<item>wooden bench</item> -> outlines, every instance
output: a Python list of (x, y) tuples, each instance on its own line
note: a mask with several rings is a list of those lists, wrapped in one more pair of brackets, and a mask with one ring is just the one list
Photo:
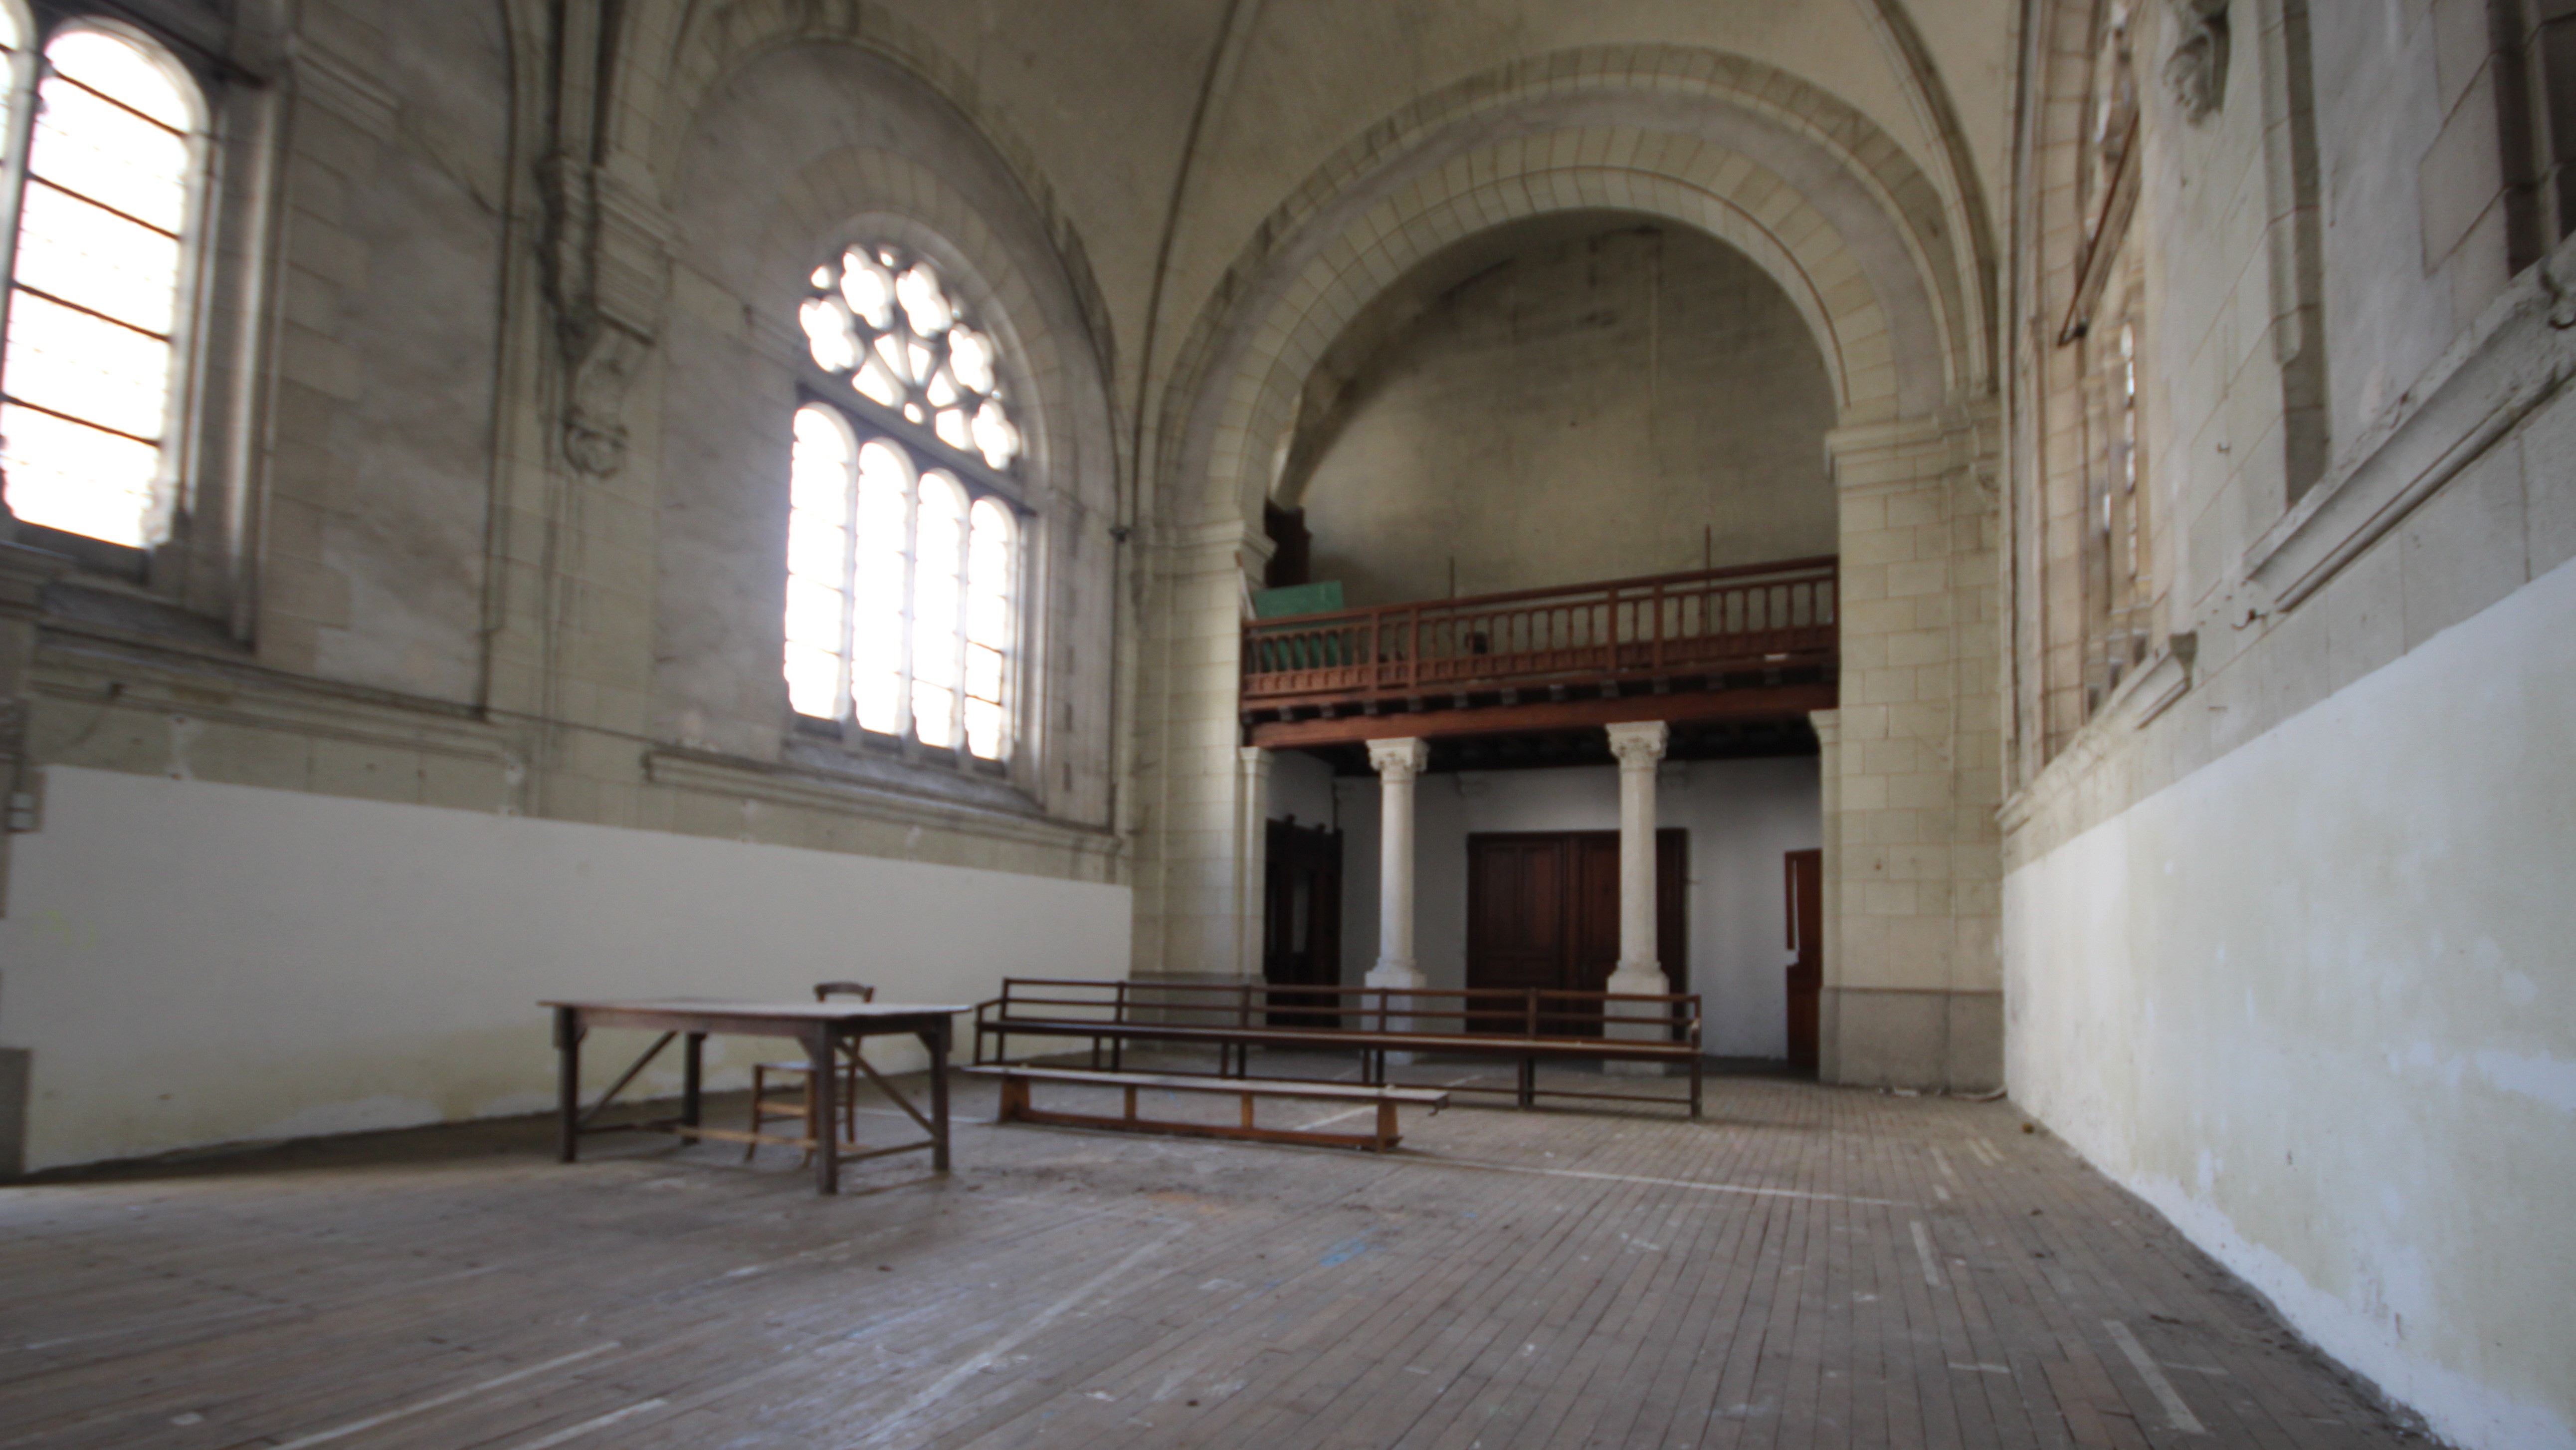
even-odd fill
[[(977, 1005), (975, 1062), (1006, 1063), (1012, 1036), (1089, 1043), (1094, 1069), (1122, 1070), (1126, 1043), (1214, 1046), (1219, 1054), (1215, 1077), (1224, 1082), (1247, 1082), (1249, 1047), (1359, 1054), (1363, 1086), (1384, 1085), (1389, 1053), (1502, 1057), (1518, 1063), (1513, 1087), (1452, 1086), (1454, 1091), (1512, 1093), (1521, 1107), (1534, 1106), (1539, 1093), (1536, 1069), (1541, 1060), (1636, 1062), (1681, 1068), (1688, 1076), (1688, 1096), (1549, 1088), (1550, 1096), (1687, 1106), (1691, 1118), (1701, 1117), (1703, 1077), (1699, 996), (1583, 993), (1535, 989), (1410, 989), (1091, 981), (1007, 978), (1001, 996)], [(1605, 1036), (1605, 1024), (1616, 1019), (1639, 1035)]]
[[(965, 1067), (966, 1074), (998, 1079), (1002, 1090), (998, 1121), (1042, 1123), (1261, 1141), (1345, 1146), (1385, 1152), (1398, 1144), (1398, 1104), (1430, 1107), (1436, 1112), (1450, 1102), (1447, 1090), (1303, 1081), (1116, 1072), (1042, 1067), (1025, 1064), (988, 1064)], [(1376, 1108), (1374, 1133), (1343, 1133), (1255, 1126), (1255, 1100), (1263, 1097), (1355, 1103)], [(1144, 1118), (1138, 1114), (1139, 1089), (1233, 1095), (1241, 1099), (1241, 1125)], [(1039, 1081), (1122, 1088), (1125, 1112), (1118, 1117), (1037, 1109), (1030, 1102), (1030, 1083)]]

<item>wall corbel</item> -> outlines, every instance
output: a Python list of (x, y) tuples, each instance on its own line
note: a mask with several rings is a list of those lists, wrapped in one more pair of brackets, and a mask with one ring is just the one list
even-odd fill
[(562, 444), (566, 459), (577, 471), (605, 478), (623, 467), (627, 435), (622, 415), (628, 391), (656, 339), (668, 290), (670, 222), (657, 206), (598, 166), (559, 156), (546, 167), (544, 179), (551, 234), (547, 255), (549, 290), (568, 379), (562, 423)]
[(2171, 0), (2180, 32), (2176, 47), (2163, 68), (2163, 79), (2174, 101), (2189, 123), (2200, 125), (2223, 106), (2230, 50), (2229, 0)]

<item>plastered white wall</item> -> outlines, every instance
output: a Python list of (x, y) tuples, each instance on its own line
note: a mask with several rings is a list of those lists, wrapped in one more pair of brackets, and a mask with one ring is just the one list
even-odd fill
[(1329, 761), (1295, 751), (1279, 751), (1273, 755), (1267, 818), (1274, 819), (1294, 818), (1297, 823), (1306, 827), (1336, 825), (1336, 781)]
[[(0, 941), (0, 1044), (34, 1049), (28, 1156), (30, 1170), (220, 1142), (373, 1129), (540, 1110), (551, 1104), (554, 1060), (543, 996), (677, 994), (797, 999), (824, 978), (872, 981), (887, 1001), (970, 1003), (990, 995), (1005, 974), (1114, 978), (1125, 971), (1131, 910), (1129, 889), (898, 860), (56, 766), (45, 771), (43, 829), (17, 838)], [(749, 1062), (797, 1055), (781, 1040), (713, 1039), (711, 1083), (738, 1086)], [(596, 1090), (651, 1039), (640, 1032), (595, 1032), (584, 1064)], [(890, 1039), (869, 1046), (872, 1061), (901, 1070), (923, 1060), (919, 1047)], [(649, 1092), (677, 1091), (677, 1048), (642, 1083)]]
[[(1703, 1047), (1710, 1056), (1786, 1058), (1785, 969), (1793, 956), (1786, 946), (1783, 854), (1821, 845), (1821, 799), (1814, 757), (1668, 764), (1658, 792), (1658, 826), (1689, 832), (1687, 925), (1692, 989), (1703, 995)], [(1465, 986), (1468, 834), (1485, 832), (1615, 830), (1619, 823), (1615, 766), (1424, 776), (1417, 785), (1417, 960), (1434, 987)], [(1344, 973), (1355, 986), (1378, 957), (1379, 788), (1372, 778), (1337, 780), (1345, 841)]]
[[(2005, 883), (2008, 1077), (2015, 1099), (2267, 1295), (2322, 1348), (2427, 1415), (2437, 1432), (2467, 1446), (2576, 1446), (2576, 1240), (2566, 1214), (2576, 1195), (2576, 898), (2567, 881), (2576, 843), (2576, 567), (2564, 566), (2011, 875)], [(2176, 711), (2210, 708), (2195, 694)]]

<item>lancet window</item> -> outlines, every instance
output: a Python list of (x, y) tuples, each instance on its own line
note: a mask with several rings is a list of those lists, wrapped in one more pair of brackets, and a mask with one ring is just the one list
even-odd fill
[(928, 262), (892, 246), (864, 246), (815, 271), (800, 316), (820, 386), (795, 415), (783, 665), (792, 709), (801, 717), (838, 722), (857, 739), (992, 769), (1007, 761), (1011, 750), (1023, 558), (1021, 513), (1009, 490), (1022, 439), (1006, 396), (999, 351)]

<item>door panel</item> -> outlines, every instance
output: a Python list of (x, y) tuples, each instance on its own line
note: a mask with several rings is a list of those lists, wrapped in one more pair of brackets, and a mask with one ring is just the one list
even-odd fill
[(1819, 1017), (1822, 968), (1822, 904), (1821, 849), (1786, 853), (1785, 863), (1788, 945), (1798, 955), (1786, 970), (1788, 1054), (1793, 1066), (1812, 1069), (1818, 1065)]
[[(1298, 827), (1292, 819), (1267, 822), (1263, 974), (1272, 987), (1338, 986), (1340, 975), (1340, 913), (1341, 835), (1337, 830)], [(1332, 994), (1272, 990), (1268, 1021), (1276, 1026), (1338, 1027), (1339, 1013), (1323, 1010), (1336, 1004)]]
[[(1473, 834), (1469, 839), (1468, 987), (1603, 992), (1619, 958), (1619, 840), (1617, 832)], [(1687, 832), (1676, 829), (1657, 832), (1658, 950), (1665, 971), (1680, 991), (1687, 980)], [(1559, 1003), (1557, 1019), (1542, 1023), (1541, 1031), (1558, 1035), (1596, 1035), (1601, 1031), (1598, 1006)], [(1479, 1030), (1520, 1030), (1520, 1016), (1475, 1024)]]

